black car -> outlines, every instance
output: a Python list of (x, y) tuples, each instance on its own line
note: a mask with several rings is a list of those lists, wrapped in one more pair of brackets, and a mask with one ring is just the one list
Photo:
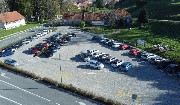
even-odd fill
[(96, 35), (94, 36), (93, 36), (91, 40), (101, 41), (99, 40), (103, 39), (105, 38), (101, 35)]
[(179, 66), (175, 64), (170, 64), (168, 65), (167, 65), (165, 69), (167, 72), (174, 73), (180, 72), (180, 66)]
[(91, 59), (89, 55), (86, 53), (81, 52), (79, 55), (82, 60), (86, 62), (90, 60)]
[(106, 64), (107, 63), (110, 64), (114, 61), (118, 59), (115, 57), (109, 57), (104, 60)]
[(173, 61), (169, 60), (163, 60), (159, 62), (157, 62), (156, 67), (161, 69), (162, 67), (162, 69), (166, 68), (167, 65), (175, 63)]
[(111, 55), (109, 54), (103, 54), (99, 56), (98, 59), (100, 61), (106, 61), (104, 60), (111, 57)]
[(53, 56), (53, 52), (49, 50), (46, 50), (44, 53), (45, 56), (48, 57), (52, 57)]

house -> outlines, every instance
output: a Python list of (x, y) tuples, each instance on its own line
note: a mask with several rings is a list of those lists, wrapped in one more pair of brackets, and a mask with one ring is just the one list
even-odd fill
[(14, 12), (9, 12), (1, 13), (0, 16), (0, 28), (3, 28), (7, 30), (10, 29), (25, 25), (26, 25), (25, 21), (25, 17), (21, 15), (21, 14), (16, 11), (12, 11)]
[(126, 10), (122, 9), (118, 9), (109, 13), (102, 13), (86, 12), (68, 12), (63, 14), (63, 21), (65, 25), (76, 25), (80, 24), (81, 21), (85, 21), (86, 23), (87, 24), (97, 26), (102, 26), (107, 25), (111, 17), (110, 15), (115, 16), (115, 15), (118, 16), (123, 17), (124, 20), (126, 25), (129, 27), (130, 23), (132, 22), (132, 18), (130, 14), (130, 12), (129, 14)]
[(92, 4), (92, 1), (88, 0), (87, 1), (79, 2), (75, 2), (74, 5), (78, 7), (78, 9), (84, 8), (85, 7), (92, 6), (93, 2)]
[(80, 24), (81, 21), (85, 21), (87, 24), (94, 25), (104, 25), (105, 21), (104, 23), (104, 17), (107, 16), (103, 13), (100, 13), (86, 12), (73, 13), (67, 12), (69, 13), (64, 13), (63, 18), (64, 24), (69, 25), (76, 25)]
[(118, 8), (118, 9), (114, 11), (115, 16), (116, 15), (119, 15), (123, 17), (126, 21), (128, 24), (132, 22), (132, 18), (130, 13), (129, 13), (124, 9)]

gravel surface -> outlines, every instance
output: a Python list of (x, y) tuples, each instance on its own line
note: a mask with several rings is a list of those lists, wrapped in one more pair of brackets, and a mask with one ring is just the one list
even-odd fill
[[(36, 74), (42, 77), (47, 77), (58, 81), (67, 84), (71, 84), (75, 86), (94, 93), (98, 95), (113, 99), (126, 104), (131, 105), (137, 104), (150, 105), (154, 104), (171, 105), (179, 105), (180, 101), (180, 79), (163, 72), (147, 62), (141, 60), (137, 58), (130, 56), (127, 54), (129, 50), (119, 50), (113, 49), (95, 42), (89, 41), (93, 36), (89, 33), (83, 32), (75, 29), (71, 29), (68, 27), (63, 26), (58, 28), (57, 32), (61, 32), (63, 34), (69, 32), (76, 32), (77, 37), (73, 38), (71, 42), (66, 46), (64, 46), (50, 58), (43, 58), (35, 57), (28, 53), (28, 48), (37, 44), (38, 43), (43, 42), (44, 39), (54, 34), (56, 32), (53, 32), (39, 39), (34, 40), (34, 41), (20, 48), (16, 51), (14, 55), (8, 57), (16, 60), (21, 64), (17, 67), (28, 71)], [(124, 61), (131, 61), (134, 66), (130, 71), (126, 72), (122, 72), (117, 69), (112, 68), (110, 65), (105, 64), (105, 68), (102, 70), (98, 70), (86, 67), (84, 62), (79, 58), (78, 54), (83, 51), (86, 52), (87, 49), (97, 49), (102, 52), (111, 54), (113, 56)], [(0, 58), (2, 60), (5, 58)]]

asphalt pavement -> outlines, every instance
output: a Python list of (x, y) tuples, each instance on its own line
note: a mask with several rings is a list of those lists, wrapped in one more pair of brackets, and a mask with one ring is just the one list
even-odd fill
[(32, 80), (32, 79), (7, 70), (3, 68), (0, 68), (0, 105), (103, 105), (101, 104), (87, 99), (72, 93), (55, 87), (50, 85), (44, 84), (40, 81), (36, 80)]
[(19, 41), (29, 36), (32, 36), (33, 35), (44, 28), (46, 27), (42, 27), (40, 26), (38, 27), (37, 27), (27, 30), (21, 32), (15, 33), (11, 35), (9, 35), (2, 40), (0, 40), (0, 49), (8, 45)]

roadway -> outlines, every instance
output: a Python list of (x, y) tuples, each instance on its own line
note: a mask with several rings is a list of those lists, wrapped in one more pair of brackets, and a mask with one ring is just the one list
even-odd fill
[(32, 36), (33, 35), (44, 28), (46, 27), (38, 27), (34, 29), (31, 29), (34, 31), (31, 31), (31, 30), (19, 33), (15, 33), (12, 35), (8, 36), (2, 40), (0, 40), (0, 49), (8, 45), (19, 41), (29, 36)]
[(32, 79), (18, 74), (13, 72), (8, 71), (7, 69), (1, 68), (0, 69), (0, 105), (103, 105), (101, 104), (96, 102), (85, 98), (81, 96), (75, 94), (55, 87), (47, 84), (45, 84), (38, 80), (32, 80)]

